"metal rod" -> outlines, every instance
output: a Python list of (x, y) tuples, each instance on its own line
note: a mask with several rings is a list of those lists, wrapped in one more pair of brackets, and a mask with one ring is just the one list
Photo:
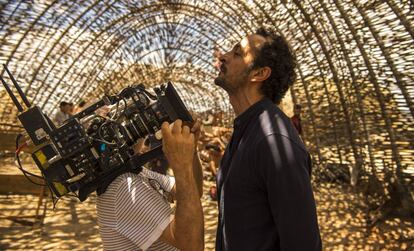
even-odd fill
[(22, 90), (15, 79), (14, 78), (10, 71), (8, 69), (6, 65), (7, 64), (3, 64), (3, 66), (13, 83), (19, 94), (23, 101), (29, 109), (31, 106), (31, 105), (26, 96), (23, 92)]
[(3, 85), (11, 98), (13, 101), (15, 105), (19, 111), (19, 112), (23, 112), (23, 109), (21, 105), (14, 94), (13, 93), (3, 78), (3, 77), (0, 76), (0, 79), (3, 84)]

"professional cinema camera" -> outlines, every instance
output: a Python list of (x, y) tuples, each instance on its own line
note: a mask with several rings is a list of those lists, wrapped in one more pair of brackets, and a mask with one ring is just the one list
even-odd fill
[[(154, 88), (155, 96), (147, 91), (142, 84), (127, 87), (115, 95), (106, 95), (100, 100), (69, 119), (63, 125), (56, 127), (53, 123), (41, 110), (38, 106), (32, 106), (5, 65), (4, 66), (6, 71), (27, 108), (24, 109), (3, 78), (0, 76), (2, 82), (12, 100), (19, 111), (18, 117), (35, 149), (32, 156), (51, 192), (58, 198), (67, 194), (75, 195), (80, 201), (84, 201), (90, 193), (97, 191), (100, 195), (106, 188), (118, 175), (128, 171), (139, 172), (143, 164), (162, 154), (161, 145), (141, 155), (135, 155), (132, 146), (141, 138), (159, 131), (164, 121), (172, 122), (177, 119), (192, 122), (191, 116), (171, 83)], [(98, 111), (102, 107), (110, 107), (110, 111), (105, 115), (100, 115)]]

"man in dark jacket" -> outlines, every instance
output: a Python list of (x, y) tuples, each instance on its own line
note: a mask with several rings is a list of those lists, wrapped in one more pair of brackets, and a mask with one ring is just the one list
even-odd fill
[(228, 94), (237, 117), (234, 121), (234, 133), (226, 149), (217, 178), (219, 209), (219, 218), (216, 243), (216, 250), (321, 250), (322, 246), (320, 236), (314, 199), (310, 181), (311, 169), (311, 158), (290, 120), (277, 106), (296, 78), (295, 71), (296, 61), (286, 41), (280, 36), (264, 29), (259, 29), (256, 33), (245, 37), (228, 52), (220, 56), (220, 72), (214, 83), (223, 88)]

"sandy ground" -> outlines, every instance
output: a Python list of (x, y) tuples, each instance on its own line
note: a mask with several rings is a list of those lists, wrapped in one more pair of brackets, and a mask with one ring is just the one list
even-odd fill
[[(95, 205), (96, 196), (91, 196), (87, 201), (80, 203), (68, 198), (59, 201), (56, 209), (52, 211), (52, 202), (48, 200), (45, 220), (43, 226), (37, 224), (33, 225), (35, 212), (38, 202), (38, 196), (32, 195), (0, 195), (0, 250), (103, 250), (98, 230)], [(347, 185), (323, 183), (314, 185), (314, 191), (317, 204), (319, 221), (324, 250), (414, 250), (414, 219), (390, 219), (384, 222), (380, 222), (377, 226), (367, 230), (365, 218), (365, 206), (361, 203), (363, 195), (351, 193)], [(209, 198), (208, 191), (213, 182), (207, 180), (204, 185), (203, 205), (205, 217), (205, 232), (206, 250), (214, 250), (214, 245), (217, 214), (217, 204)], [(8, 173), (12, 172), (3, 165), (0, 169), (1, 173)]]
[[(36, 224), (33, 227), (34, 217), (27, 216), (34, 216), (36, 211), (38, 200), (38, 196), (28, 195), (1, 195), (0, 198), (0, 250), (103, 250), (98, 230), (96, 211), (95, 205), (96, 199), (95, 195), (91, 196), (87, 201), (80, 203), (73, 199), (64, 199), (59, 202), (55, 210), (51, 210), (52, 204), (50, 198), (47, 207), (46, 216), (43, 227)], [(210, 200), (207, 196), (203, 196), (203, 205), (205, 216), (206, 250), (213, 250), (215, 237), (217, 212), (216, 207), (216, 202)]]

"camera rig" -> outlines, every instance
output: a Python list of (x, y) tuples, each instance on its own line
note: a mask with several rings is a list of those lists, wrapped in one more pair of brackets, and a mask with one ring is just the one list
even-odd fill
[[(98, 101), (67, 120), (60, 126), (56, 126), (48, 116), (37, 106), (32, 106), (7, 67), (3, 65), (27, 109), (24, 109), (4, 79), (0, 76), (3, 85), (19, 111), (18, 118), (23, 126), (34, 148), (31, 156), (40, 170), (45, 183), (53, 194), (58, 198), (70, 193), (75, 194), (82, 202), (93, 192), (103, 193), (108, 185), (118, 176), (125, 172), (140, 172), (142, 165), (162, 154), (161, 145), (141, 155), (135, 155), (132, 146), (141, 138), (159, 131), (164, 121), (172, 122), (178, 119), (185, 121), (192, 122), (192, 118), (175, 89), (171, 83), (154, 88), (155, 95), (148, 92), (142, 84), (129, 86), (120, 91), (117, 95), (106, 95)], [(101, 107), (111, 107), (107, 115), (98, 113)]]

